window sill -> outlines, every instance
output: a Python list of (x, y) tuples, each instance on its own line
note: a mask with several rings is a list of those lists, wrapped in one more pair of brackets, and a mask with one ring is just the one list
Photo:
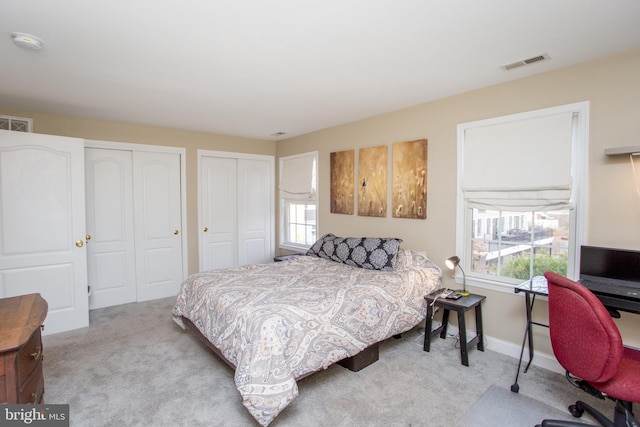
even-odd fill
[[(506, 293), (511, 294), (515, 293), (515, 288), (518, 284), (513, 284), (501, 282), (494, 281), (485, 279), (471, 278), (467, 277), (466, 281), (466, 285), (475, 287), (483, 289), (487, 289), (492, 291)], [(461, 278), (457, 277), (455, 279), (456, 284), (462, 286), (462, 282)]]
[(288, 244), (284, 243), (279, 245), (279, 249), (290, 251), (300, 254), (305, 254), (311, 246), (312, 245), (306, 246), (302, 245)]

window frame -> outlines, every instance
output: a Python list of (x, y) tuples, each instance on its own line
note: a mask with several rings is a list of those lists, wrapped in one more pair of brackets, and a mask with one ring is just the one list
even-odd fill
[(306, 157), (313, 157), (312, 185), (313, 191), (313, 196), (308, 199), (285, 198), (280, 191), (278, 195), (279, 201), (279, 248), (282, 249), (297, 252), (304, 252), (310, 248), (314, 242), (307, 245), (295, 242), (289, 240), (290, 221), (288, 208), (290, 203), (311, 205), (315, 206), (315, 229), (317, 238), (318, 222), (318, 152), (314, 151), (287, 156), (279, 157), (279, 177), (278, 182), (280, 187), (284, 161), (297, 158)]
[[(514, 285), (519, 280), (511, 278), (474, 273), (471, 268), (472, 238), (473, 240), (472, 208), (467, 206), (462, 189), (462, 182), (464, 167), (464, 154), (465, 134), (468, 129), (524, 120), (552, 114), (559, 114), (569, 112), (574, 113), (573, 127), (571, 147), (571, 167), (572, 185), (571, 202), (569, 208), (570, 216), (567, 273), (567, 278), (576, 279), (579, 271), (579, 248), (585, 242), (587, 218), (588, 157), (589, 143), (589, 101), (565, 105), (459, 124), (457, 128), (457, 180), (456, 189), (457, 195), (456, 218), (456, 253), (462, 258), (460, 263), (466, 274), (466, 284), (497, 291), (512, 293)], [(463, 276), (456, 271), (455, 281), (460, 284), (463, 280)]]

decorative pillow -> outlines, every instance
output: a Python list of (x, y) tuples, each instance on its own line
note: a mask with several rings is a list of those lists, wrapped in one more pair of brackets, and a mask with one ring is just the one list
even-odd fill
[(305, 254), (310, 256), (325, 257), (319, 254), (322, 252), (322, 247), (326, 241), (331, 241), (338, 237), (330, 233), (329, 233), (323, 236), (314, 243)]
[(308, 251), (307, 255), (317, 256), (323, 258), (353, 266), (367, 269), (380, 270), (394, 270), (396, 259), (402, 240), (397, 238), (355, 237), (342, 238), (329, 233), (320, 238)]

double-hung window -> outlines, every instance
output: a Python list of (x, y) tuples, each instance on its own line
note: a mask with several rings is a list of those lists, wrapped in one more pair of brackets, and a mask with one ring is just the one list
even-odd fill
[(586, 200), (588, 140), (588, 102), (585, 102), (458, 125), (458, 191), (456, 248), (469, 283), (496, 289), (517, 284), (548, 271), (553, 271), (574, 279), (578, 270), (579, 248), (584, 239)]
[(317, 152), (309, 152), (280, 158), (279, 165), (280, 228), (280, 248), (301, 252), (309, 248), (317, 239)]

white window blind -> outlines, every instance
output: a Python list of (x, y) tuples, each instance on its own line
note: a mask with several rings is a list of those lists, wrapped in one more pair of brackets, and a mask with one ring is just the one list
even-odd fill
[(571, 174), (573, 113), (568, 112), (495, 125), (465, 129), (463, 164), (462, 189), (467, 206), (472, 208), (517, 211), (550, 210), (568, 207), (571, 200)]
[(308, 153), (304, 155), (287, 157), (281, 160), (280, 179), (279, 185), (280, 193), (280, 197), (285, 199), (308, 200), (312, 200), (315, 198), (314, 177), (314, 169), (315, 153)]

